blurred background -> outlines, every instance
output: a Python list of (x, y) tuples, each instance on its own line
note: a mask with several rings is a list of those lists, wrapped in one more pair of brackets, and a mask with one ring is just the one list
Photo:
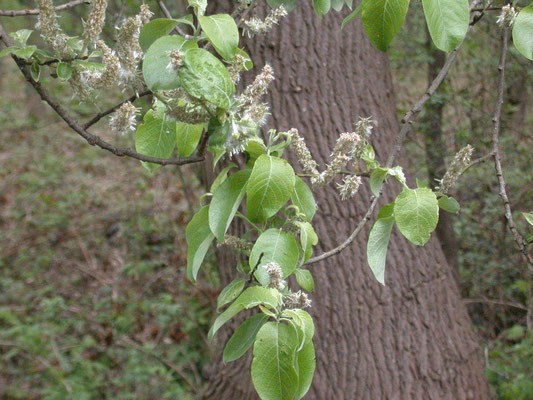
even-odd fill
[[(207, 363), (213, 354), (206, 337), (219, 290), (215, 267), (208, 267), (196, 286), (185, 278), (185, 228), (203, 192), (200, 166), (166, 167), (150, 173), (134, 160), (119, 158), (91, 146), (68, 129), (36, 95), (8, 57), (0, 60), (0, 399), (195, 399), (208, 372)], [(459, 216), (448, 215), (446, 234), (448, 262), (455, 266), (458, 283), (485, 352), (486, 372), (499, 399), (525, 400), (533, 398), (533, 332), (527, 332), (527, 310), (533, 282), (526, 275), (527, 268), (516, 249), (505, 223), (491, 161), (470, 169), (460, 181), (455, 196), (463, 206)], [(448, 80), (431, 102), (409, 139), (407, 147), (412, 163), (411, 173), (430, 185), (432, 174), (451, 160), (435, 160), (433, 148), (451, 156), (467, 143), (476, 147), (475, 158), (490, 153), (490, 132), (495, 90), (498, 47), (498, 35), (492, 14), (479, 23), (465, 46)], [(531, 102), (532, 64), (511, 48), (501, 143), (504, 155), (504, 170), (515, 218), (522, 232), (533, 232), (519, 213), (533, 210), (533, 121)], [(430, 47), (420, 3), (416, 1), (401, 34), (395, 41), (390, 57), (396, 88), (398, 112), (401, 116), (424, 89), (443, 56)], [(69, 86), (43, 75), (43, 79), (54, 95), (85, 118), (99, 111), (95, 105), (76, 103)], [(96, 126), (95, 133), (127, 147), (133, 144), (132, 137), (114, 137), (104, 120)], [(61, 24), (68, 32), (80, 32), (79, 20), (82, 10), (61, 14)], [(36, 18), (2, 19), (8, 31), (33, 27)], [(110, 10), (118, 17), (138, 5), (138, 1), (110, 1)], [(103, 109), (120, 98), (121, 93), (107, 93), (95, 102)], [(28, 8), (28, 1), (2, 0), (1, 9)], [(179, 1), (171, 13), (184, 14)], [(153, 10), (161, 15), (154, 2), (147, 1)], [(108, 25), (107, 36), (113, 37), (113, 27)]]

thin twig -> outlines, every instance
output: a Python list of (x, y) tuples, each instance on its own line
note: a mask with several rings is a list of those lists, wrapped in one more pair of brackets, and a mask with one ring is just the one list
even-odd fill
[(494, 163), (499, 189), (499, 195), (503, 201), (505, 212), (504, 214), (507, 221), (507, 224), (520, 251), (523, 255), (531, 271), (533, 271), (533, 259), (525, 247), (523, 238), (517, 229), (512, 215), (512, 211), (509, 199), (506, 190), (506, 184), (504, 179), (499, 146), (499, 141), (501, 114), (502, 106), (504, 98), (506, 57), (508, 46), (508, 27), (503, 27), (501, 37), (501, 49), (498, 69), (499, 73), (499, 77), (497, 93), (497, 97), (494, 114), (492, 121), (493, 125), (492, 138), (492, 149), (494, 156)]
[[(401, 121), (402, 127), (395, 137), (395, 143), (385, 165), (386, 168), (391, 168), (396, 157), (400, 151), (404, 141), (411, 127), (417, 116), (444, 80), (448, 73), (456, 58), (458, 53), (466, 39), (464, 39), (448, 56), (446, 61), (439, 73), (431, 83), (426, 91), (421, 97), (405, 115)], [(305, 264), (312, 264), (323, 260), (338, 254), (350, 245), (361, 231), (367, 222), (371, 217), (374, 210), (382, 193), (381, 190), (377, 196), (372, 196), (370, 205), (363, 217), (359, 222), (354, 230), (346, 240), (338, 246), (333, 249), (315, 257), (309, 259)], [(474, 21), (471, 25), (478, 21)]]
[(471, 168), (477, 165), (485, 162), (491, 158), (493, 157), (494, 153), (491, 152), (483, 156), (473, 160), (464, 168), (462, 170), (460, 173), (461, 176), (463, 174)]
[(145, 96), (149, 95), (153, 92), (147, 90), (137, 94), (135, 94), (129, 98), (120, 102), (108, 109), (104, 111), (99, 113), (90, 120), (83, 125), (83, 128), (87, 130), (93, 125), (106, 116), (112, 113), (118, 109), (124, 104), (129, 102), (133, 102), (138, 99)]
[(511, 307), (519, 309), (526, 311), (528, 310), (527, 307), (519, 303), (502, 301), (498, 300), (493, 300), (484, 298), (480, 298), (478, 299), (475, 298), (471, 299), (464, 299), (463, 302), (465, 304), (476, 304), (474, 303), (487, 304), (505, 306)]
[[(169, 19), (173, 19), (173, 18), (170, 12), (166, 6), (163, 0), (157, 0), (157, 3), (159, 7), (165, 16), (165, 17)], [(178, 25), (172, 30), (175, 30), (178, 34), (182, 36), (186, 39), (189, 40), (193, 38), (193, 36), (186, 34), (181, 28), (178, 23)]]
[[(90, 145), (99, 147), (110, 152), (119, 157), (127, 156), (142, 161), (159, 164), (163, 166), (168, 165), (184, 165), (204, 161), (205, 157), (203, 150), (199, 155), (186, 158), (162, 158), (149, 156), (138, 153), (132, 149), (117, 147), (105, 141), (101, 138), (88, 132), (76, 119), (72, 117), (62, 105), (54, 101), (50, 95), (45, 91), (40, 82), (36, 82), (32, 77), (30, 72), (25, 64), (23, 60), (12, 54), (11, 56), (26, 79), (44, 101), (65, 121), (69, 127), (86, 140)], [(0, 39), (4, 42), (6, 46), (10, 46), (10, 40), (8, 35), (0, 22)]]
[[(41, 11), (38, 9), (26, 9), (22, 10), (0, 10), (0, 17), (4, 16), (5, 17), (16, 17), (21, 16), (38, 15)], [(88, 4), (91, 2), (88, 0), (74, 0), (56, 7), (55, 8), (56, 11), (60, 11), (64, 10), (80, 5), (84, 4)]]

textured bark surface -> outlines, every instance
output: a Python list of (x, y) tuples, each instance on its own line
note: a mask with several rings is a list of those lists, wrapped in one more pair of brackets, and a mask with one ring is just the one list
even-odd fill
[[(389, 250), (385, 288), (380, 286), (373, 277), (366, 263), (366, 242), (369, 226), (356, 241), (340, 255), (311, 267), (316, 283), (311, 312), (316, 324), (317, 369), (314, 381), (306, 400), (421, 399), (454, 400), (491, 398), (485, 378), (482, 358), (468, 315), (460, 300), (458, 290), (437, 240), (433, 239), (423, 248), (415, 248), (394, 231)], [(306, 139), (313, 155), (322, 163), (327, 160), (338, 134), (353, 129), (352, 123), (359, 116), (372, 116), (380, 122), (372, 141), (379, 159), (384, 160), (390, 149), (394, 133), (398, 131), (393, 91), (386, 57), (371, 47), (357, 22), (340, 32), (340, 16), (329, 15), (320, 21), (313, 13), (310, 0), (301, 3), (281, 25), (267, 36), (248, 44), (257, 70), (267, 62), (273, 66), (277, 77), (268, 100), (272, 108), (271, 125), (283, 131), (295, 126)], [(343, 202), (331, 187), (315, 193), (319, 208), (314, 224), (320, 239), (315, 255), (336, 246), (349, 234), (366, 210), (370, 193), (369, 188), (362, 189), (355, 200)], [(220, 400), (256, 400), (250, 380), (249, 357), (224, 367), (219, 359), (209, 371), (210, 386), (205, 398)], [(392, 201), (399, 188), (389, 184), (382, 204)], [(225, 279), (229, 279), (229, 263), (221, 262)], [(226, 329), (220, 338), (221, 346), (230, 332)]]

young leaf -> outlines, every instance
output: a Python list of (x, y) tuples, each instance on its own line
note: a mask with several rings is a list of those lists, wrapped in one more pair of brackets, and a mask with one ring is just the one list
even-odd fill
[(298, 284), (305, 290), (311, 293), (314, 289), (314, 280), (312, 275), (310, 271), (298, 268), (294, 271), (294, 273), (295, 277)]
[(185, 51), (197, 47), (196, 42), (186, 40), (182, 37), (178, 35), (165, 36), (158, 39), (150, 46), (145, 56), (142, 67), (143, 76), (148, 87), (151, 91), (162, 90), (168, 90), (177, 89), (180, 85), (180, 81), (177, 73), (167, 67), (170, 63), (170, 58), (169, 53), (173, 50), (178, 50)]
[(189, 95), (199, 99), (205, 100), (223, 109), (229, 109), (233, 101), (233, 95), (235, 92), (235, 86), (232, 81), (228, 71), (220, 60), (204, 49), (192, 49), (185, 52), (183, 59), (183, 65), (179, 70), (179, 75), (182, 85)]
[(254, 344), (253, 353), (253, 359), (251, 369), (252, 381), (259, 396), (262, 400), (293, 400), (298, 388), (298, 376), (295, 367), (295, 356), (298, 345), (298, 338), (294, 327), (288, 324), (277, 322), (266, 322), (259, 331)]
[(139, 44), (141, 48), (145, 53), (154, 42), (158, 39), (171, 33), (172, 31), (179, 23), (177, 20), (171, 19), (159, 18), (161, 19), (155, 19), (149, 22), (145, 25), (142, 28), (139, 35)]
[(57, 67), (57, 75), (61, 80), (65, 80), (65, 81), (70, 79), (72, 75), (72, 67), (69, 63), (60, 62)]
[(189, 124), (182, 122), (177, 122), (176, 130), (177, 142), (177, 150), (180, 157), (188, 157), (193, 154), (197, 147), (206, 124)]
[(533, 60), (533, 5), (529, 5), (520, 11), (514, 23), (512, 33), (514, 45), (521, 54), (530, 60)]
[(363, 0), (362, 5), (362, 16), (363, 26), (370, 40), (379, 50), (383, 51), (387, 50), (394, 37), (403, 24), (409, 5), (410, 0)]
[(331, 8), (336, 11), (340, 11), (343, 7), (345, 3), (345, 0), (331, 0)]
[(223, 241), (225, 234), (239, 207), (245, 194), (246, 184), (250, 175), (250, 170), (246, 169), (237, 172), (224, 181), (214, 193), (213, 197), (210, 204), (209, 215), (209, 225), (214, 235), (219, 241)]
[(200, 16), (204, 15), (207, 7), (207, 0), (188, 0), (189, 7), (193, 7), (193, 8), (198, 16)]
[(197, 274), (202, 264), (206, 254), (214, 238), (214, 237), (209, 228), (208, 219), (209, 206), (204, 206), (194, 216), (187, 226), (186, 231), (186, 239), (188, 247), (187, 252), (187, 273), (190, 280), (194, 282), (196, 281)]
[(307, 221), (311, 221), (315, 213), (317, 208), (315, 200), (311, 190), (305, 182), (299, 177), (295, 175), (295, 181), (294, 190), (291, 196), (292, 203), (298, 207), (302, 213), (304, 213)]
[(279, 158), (267, 155), (261, 155), (255, 162), (247, 187), (247, 200), (246, 205), (248, 216), (252, 222), (263, 222), (278, 212), (281, 208), (289, 199), (294, 190), (295, 180), (294, 171), (287, 161)]
[(313, 0), (313, 3), (315, 11), (318, 17), (321, 17), (328, 13), (331, 7), (331, 0)]
[(422, 246), (430, 239), (430, 235), (437, 226), (439, 209), (438, 202), (435, 194), (430, 189), (424, 188), (418, 188), (413, 190), (409, 189), (404, 189), (398, 196), (395, 202), (394, 209), (395, 220), (401, 233), (409, 240), (416, 245)]
[(470, 12), (468, 0), (422, 0), (424, 12), (428, 28), (432, 39), (436, 47), (443, 51), (450, 52), (461, 43), (465, 36), (469, 25)]
[(438, 203), (440, 208), (444, 210), (452, 213), (456, 213), (460, 211), (460, 206), (458, 202), (452, 197), (451, 197), (444, 195), (442, 197), (438, 199)]
[[(168, 158), (172, 153), (176, 145), (175, 122), (166, 122), (166, 115), (161, 118), (155, 118), (152, 109), (145, 114), (143, 123), (139, 125), (136, 132), (135, 143), (136, 150), (141, 154), (155, 157)], [(150, 170), (154, 170), (161, 166), (158, 164), (143, 162), (143, 166)]]
[(388, 169), (386, 168), (377, 168), (371, 173), (370, 180), (370, 187), (372, 192), (375, 196), (379, 195), (380, 189), (382, 184), (386, 177), (388, 173)]
[(242, 292), (244, 288), (246, 281), (241, 278), (236, 278), (221, 291), (217, 299), (217, 311), (222, 307), (232, 301), (239, 296)]
[(236, 330), (225, 346), (223, 353), (223, 362), (226, 363), (236, 360), (246, 353), (246, 352), (252, 345), (256, 338), (258, 332), (268, 319), (270, 317), (262, 313), (253, 315), (249, 318), (240, 326)]
[(522, 214), (526, 220), (530, 225), (533, 225), (533, 214), (532, 212), (526, 213), (528, 212), (523, 212)]
[(361, 3), (343, 20), (341, 25), (341, 29), (344, 28), (347, 23), (354, 19), (358, 17), (362, 14), (362, 3)]
[(302, 263), (304, 263), (311, 257), (312, 253), (312, 249), (318, 242), (318, 237), (312, 225), (308, 222), (299, 222), (298, 224), (300, 227), (300, 241), (304, 254), (302, 259)]
[(258, 286), (253, 286), (248, 288), (221, 314), (217, 317), (208, 334), (208, 339), (211, 340), (219, 329), (228, 321), (240, 312), (246, 309), (249, 309), (261, 305), (259, 304), (275, 309), (280, 306), (282, 301), (280, 293), (275, 289), (271, 289)]
[(256, 276), (260, 283), (265, 286), (269, 284), (269, 278), (264, 268), (259, 268), (270, 262), (275, 262), (279, 264), (283, 272), (283, 279), (291, 274), (297, 266), (299, 253), (297, 242), (293, 236), (279, 229), (271, 228), (261, 234), (255, 243), (250, 255), (249, 263), (251, 271), (254, 268), (261, 257), (261, 261), (256, 272)]
[(380, 218), (376, 220), (370, 231), (367, 246), (367, 259), (370, 267), (377, 281), (383, 285), (385, 285), (385, 271), (387, 250), (392, 229), (394, 223), (394, 219), (393, 215), (388, 217)]
[(226, 60), (231, 60), (235, 54), (239, 41), (239, 34), (237, 26), (233, 18), (227, 14), (216, 14), (218, 15), (205, 16), (201, 16), (198, 18), (200, 25), (217, 52)]

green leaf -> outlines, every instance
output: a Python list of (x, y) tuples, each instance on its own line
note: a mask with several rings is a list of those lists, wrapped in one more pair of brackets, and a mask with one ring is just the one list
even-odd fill
[[(155, 118), (152, 109), (145, 114), (143, 123), (139, 125), (136, 132), (135, 143), (136, 150), (141, 154), (155, 157), (168, 158), (173, 153), (176, 143), (175, 122), (166, 122), (166, 115), (161, 118)], [(143, 162), (143, 166), (150, 170), (153, 170), (161, 166), (158, 164)]]
[(9, 33), (9, 37), (10, 35), (15, 41), (17, 45), (21, 46), (25, 46), (27, 42), (33, 31), (34, 30), (22, 29), (15, 32), (13, 32)]
[(458, 202), (452, 197), (451, 197), (444, 195), (438, 199), (438, 203), (440, 208), (444, 210), (452, 213), (456, 213), (460, 211), (460, 206)]
[(230, 77), (229, 73), (221, 61), (204, 49), (192, 49), (185, 52), (183, 59), (183, 65), (179, 70), (179, 75), (182, 85), (189, 95), (199, 99), (205, 100), (225, 110), (229, 109), (233, 101), (233, 95), (235, 92), (235, 87)]
[(255, 162), (249, 181), (247, 189), (247, 201), (246, 205), (248, 216), (252, 222), (262, 222), (269, 218), (278, 212), (281, 208), (290, 198), (295, 186), (295, 177), (293, 169), (288, 162), (280, 158), (267, 155), (261, 155)]
[(231, 60), (234, 56), (239, 43), (239, 34), (237, 26), (233, 18), (227, 14), (216, 14), (218, 15), (204, 16), (200, 16), (198, 19), (202, 29), (207, 36), (209, 40), (213, 45), (216, 51), (226, 60)]
[(305, 214), (307, 221), (311, 221), (315, 213), (317, 208), (315, 200), (311, 190), (305, 182), (299, 177), (295, 175), (295, 181), (294, 190), (291, 196), (291, 200), (293, 204), (297, 206), (303, 214)]
[(532, 212), (526, 213), (528, 212), (523, 212), (522, 214), (526, 220), (530, 225), (533, 225), (533, 214)]
[(362, 14), (362, 3), (360, 3), (356, 9), (351, 12), (342, 22), (341, 27), (341, 29), (344, 28), (347, 23), (354, 19), (358, 17)]
[(530, 60), (533, 60), (533, 5), (529, 5), (520, 11), (514, 23), (512, 33), (514, 45), (521, 54)]
[(182, 122), (177, 122), (176, 128), (177, 144), (177, 149), (179, 157), (188, 157), (192, 155), (196, 149), (201, 138), (203, 131), (205, 127), (205, 124), (189, 124)]
[(72, 75), (72, 66), (68, 63), (60, 62), (57, 67), (57, 75), (61, 80), (65, 80), (65, 81), (70, 79)]
[(210, 188), (210, 193), (214, 193), (217, 189), (227, 178), (229, 172), (232, 168), (236, 168), (238, 166), (234, 163), (230, 163), (229, 165), (222, 169), (222, 170), (213, 182)]
[(297, 361), (296, 359), (297, 372), (299, 377), (298, 386), (295, 397), (296, 400), (302, 399), (308, 391), (311, 386), (316, 365), (316, 359), (314, 345), (312, 340), (306, 340), (303, 346), (296, 355)]
[(370, 231), (367, 246), (367, 259), (370, 267), (376, 279), (380, 284), (385, 285), (385, 271), (387, 250), (392, 229), (394, 223), (394, 219), (393, 215), (388, 217), (380, 218), (376, 220)]
[(15, 55), (20, 58), (22, 58), (26, 60), (30, 58), (34, 53), (37, 49), (37, 47), (33, 45), (29, 46), (28, 46), (20, 48), (16, 48), (12, 47), (11, 53)]
[(313, 248), (318, 242), (318, 237), (312, 225), (308, 222), (299, 222), (298, 224), (300, 227), (300, 241), (304, 255), (303, 253), (302, 263), (304, 263), (310, 258), (312, 254)]
[(363, 0), (362, 7), (362, 16), (363, 26), (370, 40), (379, 50), (383, 51), (387, 50), (394, 37), (403, 24), (409, 5), (409, 0)]
[(257, 306), (261, 304), (270, 308), (275, 309), (281, 305), (282, 301), (281, 294), (275, 289), (271, 289), (258, 286), (253, 286), (248, 288), (221, 314), (217, 317), (208, 334), (208, 339), (211, 340), (219, 329), (228, 321), (240, 312)]
[(139, 43), (143, 52), (147, 53), (146, 52), (153, 43), (158, 39), (171, 33), (174, 28), (179, 24), (179, 21), (173, 19), (159, 18), (160, 19), (155, 19), (149, 22), (145, 25), (142, 28), (139, 35)]
[(239, 296), (242, 292), (244, 288), (246, 281), (241, 278), (236, 278), (221, 291), (217, 299), (217, 311), (222, 307), (232, 301)]
[(378, 196), (381, 188), (381, 186), (386, 177), (388, 173), (388, 169), (386, 168), (377, 168), (371, 173), (370, 178), (370, 186), (372, 193), (376, 196)]
[(266, 322), (259, 331), (254, 344), (253, 353), (253, 359), (251, 369), (252, 381), (259, 396), (262, 400), (293, 400), (298, 388), (298, 376), (295, 367), (295, 360), (296, 350), (298, 346), (298, 340), (296, 330), (290, 325), (279, 322)]
[(204, 206), (197, 212), (189, 223), (186, 228), (186, 239), (188, 247), (187, 252), (187, 273), (190, 280), (195, 282), (199, 270), (202, 264), (206, 254), (215, 236), (211, 232), (209, 227), (208, 220), (209, 206)]
[(204, 15), (207, 7), (207, 0), (188, 0), (188, 2), (189, 6), (194, 8), (195, 12), (200, 16)]
[(417, 245), (422, 246), (430, 239), (430, 235), (437, 226), (439, 209), (436, 195), (430, 189), (424, 188), (418, 188), (414, 190), (405, 189), (399, 194), (395, 202), (394, 209), (395, 219), (400, 231), (408, 240)]
[(249, 261), (250, 271), (256, 266), (262, 254), (261, 261), (256, 272), (256, 276), (259, 282), (265, 286), (269, 284), (269, 278), (265, 269), (261, 267), (270, 262), (275, 262), (279, 264), (283, 272), (283, 279), (291, 274), (297, 266), (299, 253), (298, 245), (295, 238), (291, 235), (279, 229), (271, 228), (261, 234), (255, 243), (250, 255)]
[(345, 0), (331, 0), (331, 8), (336, 11), (340, 11), (343, 7), (345, 3)]
[(328, 13), (331, 7), (331, 0), (313, 0), (313, 3), (315, 11), (318, 17), (321, 17)]
[(251, 173), (249, 169), (245, 169), (237, 172), (224, 181), (214, 193), (213, 197), (210, 204), (209, 215), (209, 225), (214, 235), (219, 241), (223, 241), (225, 234), (231, 223), (245, 195), (246, 184)]
[(469, 25), (470, 12), (468, 0), (422, 0), (423, 7), (426, 20), (431, 37), (436, 47), (443, 51), (450, 52), (461, 43), (465, 36)]
[(311, 293), (314, 289), (314, 280), (312, 275), (310, 271), (298, 268), (294, 271), (294, 273), (295, 277), (298, 284), (305, 290)]
[(226, 363), (239, 359), (252, 345), (256, 338), (258, 332), (267, 321), (270, 316), (260, 313), (250, 317), (240, 326), (236, 330), (225, 346), (223, 354), (223, 361)]
[(34, 81), (38, 82), (40, 78), (40, 74), (41, 70), (40, 66), (37, 62), (33, 62), (30, 68), (30, 70), (31, 76)]
[(149, 48), (144, 59), (142, 67), (143, 75), (147, 86), (151, 91), (177, 89), (180, 85), (180, 80), (177, 73), (168, 67), (170, 63), (170, 57), (169, 55), (172, 50), (179, 50), (184, 51), (197, 47), (196, 42), (186, 40), (182, 37), (178, 35), (160, 37)]

